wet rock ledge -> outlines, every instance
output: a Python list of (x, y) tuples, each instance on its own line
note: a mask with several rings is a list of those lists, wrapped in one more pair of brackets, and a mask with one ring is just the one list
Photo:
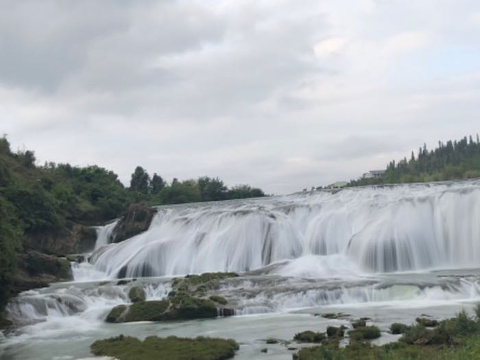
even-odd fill
[(218, 287), (221, 280), (239, 276), (235, 273), (206, 273), (201, 275), (193, 275), (182, 278), (175, 278), (172, 282), (172, 290), (166, 299), (153, 301), (145, 301), (145, 294), (142, 294), (143, 289), (136, 287), (132, 287), (129, 291), (129, 295), (132, 305), (121, 305), (114, 307), (106, 317), (106, 322), (115, 323), (142, 321), (158, 321), (181, 320), (209, 318), (214, 318), (218, 316), (229, 316), (234, 315), (234, 310), (228, 307), (228, 300), (220, 296), (210, 294)]

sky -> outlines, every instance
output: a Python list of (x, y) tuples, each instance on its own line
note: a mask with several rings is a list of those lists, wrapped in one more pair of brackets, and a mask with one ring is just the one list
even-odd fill
[(135, 167), (141, 165), (151, 174), (158, 173), (169, 182), (175, 177), (181, 180), (203, 176), (219, 177), (229, 186), (248, 183), (269, 193), (282, 194), (357, 178), (369, 170), (385, 168), (388, 162), (401, 159), (425, 143), (431, 149), (441, 140), (457, 139), (480, 132), (480, 1), (476, 0), (187, 0), (140, 1), (54, 0), (0, 0), (0, 131), (6, 134), (14, 150), (33, 149), (39, 164), (49, 161), (79, 166), (98, 165), (114, 171), (126, 186)]

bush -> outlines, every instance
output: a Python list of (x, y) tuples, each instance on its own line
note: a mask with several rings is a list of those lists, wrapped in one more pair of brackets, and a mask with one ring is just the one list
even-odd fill
[(379, 328), (375, 326), (365, 326), (363, 327), (359, 327), (354, 330), (350, 331), (349, 334), (350, 338), (354, 340), (370, 340), (378, 338), (382, 335)]
[(300, 333), (295, 334), (294, 339), (294, 340), (298, 342), (311, 343), (319, 343), (323, 341), (326, 337), (324, 333), (309, 331), (305, 331)]
[(410, 326), (400, 323), (394, 323), (390, 325), (390, 330), (392, 334), (403, 334), (410, 329)]

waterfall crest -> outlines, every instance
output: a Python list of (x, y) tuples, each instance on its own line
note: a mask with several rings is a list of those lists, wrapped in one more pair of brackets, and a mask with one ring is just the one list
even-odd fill
[[(243, 272), (259, 269), (278, 262), (295, 259), (301, 263), (304, 257), (311, 264), (313, 255), (324, 257), (334, 256), (351, 264), (352, 269), (368, 272), (388, 272), (443, 268), (478, 267), (480, 249), (480, 181), (345, 189), (335, 193), (325, 191), (259, 199), (159, 207), (149, 230), (121, 243), (105, 245), (92, 257), (96, 270), (107, 273), (111, 278), (174, 275), (215, 271), (230, 271)], [(331, 264), (326, 276), (331, 276)], [(319, 276), (317, 268), (314, 276)]]

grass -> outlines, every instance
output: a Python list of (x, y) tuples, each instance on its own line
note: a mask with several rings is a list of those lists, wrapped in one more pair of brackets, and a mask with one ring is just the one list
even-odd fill
[[(339, 348), (337, 344), (324, 341), (321, 346), (304, 348), (294, 355), (294, 359), (301, 360), (347, 360), (351, 359), (360, 360), (421, 360), (425, 359), (446, 360), (461, 360), (480, 359), (480, 324), (477, 309), (480, 313), (480, 304), (474, 310), (476, 316), (475, 320), (469, 317), (466, 311), (462, 310), (454, 318), (438, 322), (436, 327), (428, 328), (422, 323), (409, 327), (403, 324), (392, 324), (391, 329), (392, 333), (405, 332), (398, 342), (380, 346), (374, 346), (365, 340), (380, 334), (378, 328), (372, 327), (360, 327), (349, 332), (351, 340), (350, 344), (344, 348)], [(360, 331), (365, 331), (366, 337)], [(372, 328), (366, 332), (365, 328)]]
[(109, 356), (114, 357), (120, 360), (155, 360), (159, 359), (180, 360), (222, 360), (232, 358), (239, 347), (235, 341), (230, 339), (224, 339), (200, 337), (193, 339), (174, 337), (160, 338), (153, 336), (146, 338), (143, 342), (137, 338), (120, 335), (121, 336), (97, 341), (91, 345), (91, 350), (94, 355), (99, 356)]

